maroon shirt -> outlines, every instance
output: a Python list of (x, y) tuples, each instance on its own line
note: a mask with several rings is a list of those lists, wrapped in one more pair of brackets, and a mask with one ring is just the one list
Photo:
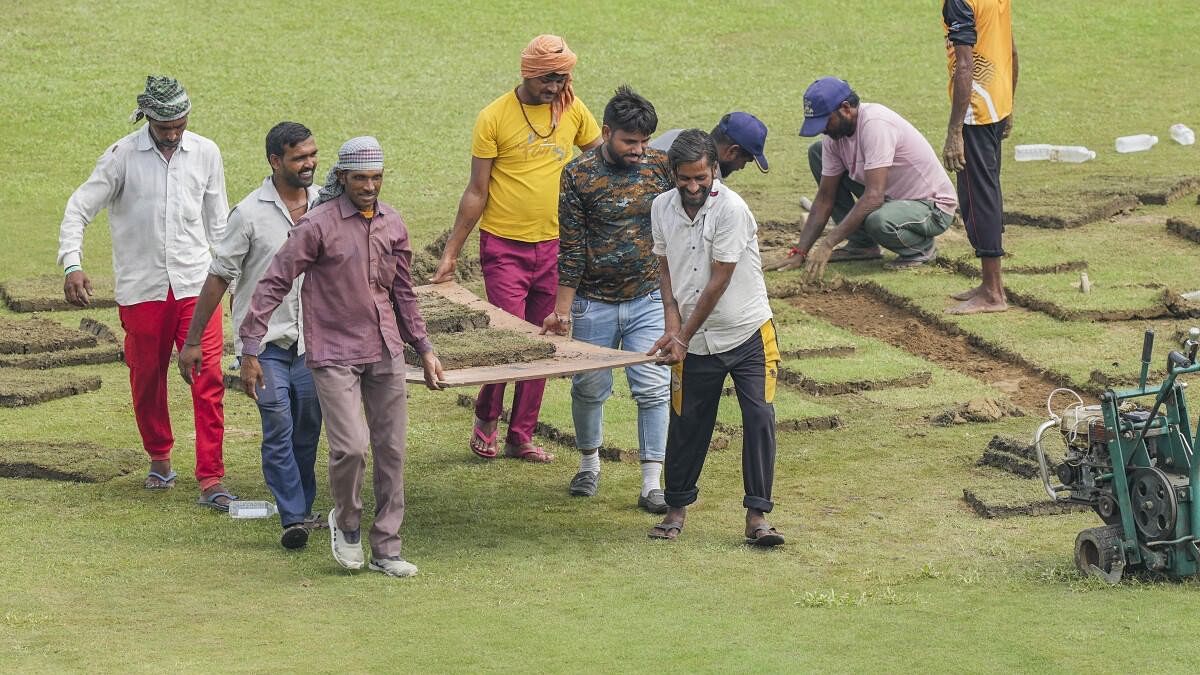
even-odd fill
[(374, 216), (369, 222), (344, 194), (311, 210), (295, 227), (254, 289), (249, 311), (240, 328), (243, 355), (258, 355), (269, 317), (284, 298), (298, 275), (305, 274), (301, 292), (304, 335), (307, 349), (306, 362), (311, 367), (373, 363), (382, 360), (385, 346), (392, 358), (402, 358), (404, 343), (412, 344), (419, 354), (433, 350), (412, 287), (410, 271), (412, 252), (404, 220), (391, 206), (377, 201)]

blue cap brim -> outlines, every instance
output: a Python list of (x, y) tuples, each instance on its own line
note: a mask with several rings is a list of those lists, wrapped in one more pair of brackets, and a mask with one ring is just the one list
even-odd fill
[(753, 155), (756, 164), (762, 173), (768, 173), (769, 169), (767, 160), (764, 154)]
[(806, 118), (798, 134), (804, 137), (812, 137), (823, 133), (827, 125), (828, 120), (832, 113), (831, 114), (818, 117)]

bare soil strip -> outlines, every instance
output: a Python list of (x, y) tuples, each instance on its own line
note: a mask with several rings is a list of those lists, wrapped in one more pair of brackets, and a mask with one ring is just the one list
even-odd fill
[[(898, 307), (871, 294), (878, 291), (861, 283), (857, 289), (844, 288), (828, 292), (810, 291), (791, 297), (790, 301), (805, 311), (844, 329), (881, 340), (932, 362), (975, 378), (1004, 392), (1018, 405), (1033, 410), (1041, 408), (1049, 391), (1068, 381), (1065, 376), (1042, 372), (1015, 353), (992, 346), (927, 313)], [(889, 300), (898, 304), (908, 301), (893, 295)]]

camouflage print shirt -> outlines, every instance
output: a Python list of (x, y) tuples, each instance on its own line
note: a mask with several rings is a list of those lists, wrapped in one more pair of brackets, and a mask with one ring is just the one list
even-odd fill
[(652, 253), (653, 243), (650, 215), (651, 205), (656, 196), (674, 187), (666, 153), (648, 148), (640, 165), (634, 168), (617, 167), (605, 160), (600, 146), (574, 159), (562, 170), (559, 203), (560, 243), (558, 265), (560, 286), (575, 287), (579, 297), (613, 303), (631, 300), (646, 295), (658, 288), (658, 258)]

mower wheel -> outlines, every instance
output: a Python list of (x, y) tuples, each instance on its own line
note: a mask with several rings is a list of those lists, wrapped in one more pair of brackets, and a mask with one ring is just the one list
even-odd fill
[(1113, 584), (1119, 582), (1125, 567), (1125, 560), (1120, 548), (1123, 537), (1123, 529), (1119, 524), (1101, 527), (1091, 528), (1081, 531), (1076, 539), (1074, 556), (1076, 567), (1082, 574), (1097, 576)]

